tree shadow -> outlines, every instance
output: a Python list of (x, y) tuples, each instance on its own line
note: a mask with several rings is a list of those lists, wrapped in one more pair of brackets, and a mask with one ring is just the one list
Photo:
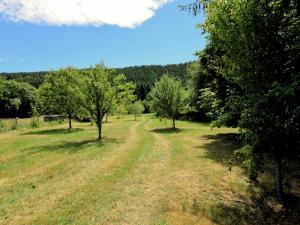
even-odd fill
[[(250, 197), (250, 204), (236, 203), (232, 202), (228, 203), (217, 203), (208, 209), (207, 217), (215, 223), (220, 225), (243, 224), (268, 224), (272, 225), (287, 224), (300, 224), (300, 199), (299, 194), (294, 194), (300, 191), (285, 195), (285, 202), (284, 206), (277, 203), (274, 197), (274, 182), (273, 178), (274, 172), (270, 171), (270, 168), (266, 168), (265, 175), (254, 185), (249, 185), (248, 189), (248, 193)], [(234, 151), (242, 147), (242, 145), (239, 139), (239, 134), (233, 133), (228, 134), (206, 135), (200, 137), (205, 141), (202, 145), (193, 147), (196, 148), (200, 148), (205, 149), (206, 153), (205, 155), (197, 156), (208, 158), (228, 166), (230, 161), (233, 157)], [(295, 179), (295, 177), (290, 177), (291, 181)], [(239, 164), (235, 164), (236, 166), (240, 166)]]
[(186, 129), (177, 128), (173, 129), (175, 128), (159, 128), (151, 130), (151, 132), (159, 133), (164, 134), (179, 133), (186, 131), (184, 130)]
[(51, 135), (68, 134), (73, 133), (85, 130), (81, 128), (74, 128), (70, 130), (68, 129), (62, 128), (58, 128), (60, 129), (50, 129), (46, 130), (32, 131), (21, 134), (24, 135)]
[(60, 152), (64, 153), (68, 152), (71, 153), (75, 153), (79, 151), (85, 150), (88, 148), (93, 147), (100, 148), (104, 146), (109, 143), (118, 143), (116, 144), (123, 142), (119, 139), (105, 137), (100, 141), (96, 139), (92, 139), (80, 141), (62, 141), (58, 144), (52, 143), (54, 144), (49, 145), (45, 145), (32, 148), (24, 149), (24, 151), (28, 151), (32, 152), (29, 154), (36, 154), (36, 153), (48, 151), (49, 152)]
[[(266, 201), (259, 200), (261, 201), (253, 201), (252, 205), (241, 204), (231, 203), (233, 204), (225, 203), (218, 203), (209, 207), (207, 214), (208, 218), (216, 224), (223, 225), (238, 225), (242, 224), (247, 225), (279, 225), (283, 224), (290, 225), (300, 224), (300, 205), (292, 205), (287, 207), (283, 207), (275, 202), (271, 203)], [(299, 200), (295, 202), (299, 202)]]
[(219, 163), (223, 163), (227, 164), (232, 158), (235, 150), (236, 150), (242, 147), (240, 142), (239, 139), (239, 134), (235, 133), (227, 133), (225, 134), (207, 135), (201, 136), (201, 140), (205, 140), (209, 141), (203, 144), (198, 146), (194, 146), (195, 149), (200, 148), (205, 149), (206, 153), (204, 156), (198, 156), (203, 158), (203, 157), (211, 159)]
[(210, 206), (207, 213), (208, 217), (213, 223), (221, 225), (252, 225), (256, 225), (263, 224), (258, 221), (261, 221), (260, 217), (251, 207), (243, 205), (230, 205), (223, 203), (217, 203), (217, 204)]

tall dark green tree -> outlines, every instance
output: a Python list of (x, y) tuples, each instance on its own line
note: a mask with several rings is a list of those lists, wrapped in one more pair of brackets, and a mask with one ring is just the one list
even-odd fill
[(208, 39), (211, 46), (215, 46), (222, 51), (217, 68), (220, 74), (229, 82), (239, 87), (241, 91), (232, 93), (226, 100), (226, 110), (223, 115), (239, 114), (238, 124), (244, 135), (246, 143), (251, 147), (251, 173), (252, 179), (256, 177), (258, 166), (265, 153), (271, 153), (274, 159), (276, 175), (275, 175), (277, 200), (282, 201), (282, 160), (299, 154), (300, 126), (300, 75), (299, 71), (300, 35), (299, 1), (291, 0), (251, 0), (247, 1), (243, 0), (223, 1), (212, 0), (205, 3), (207, 18), (203, 26), (208, 35)]
[(32, 114), (32, 106), (36, 104), (37, 96), (36, 89), (27, 83), (12, 81), (2, 80), (0, 83), (0, 109), (0, 117), (30, 117)]

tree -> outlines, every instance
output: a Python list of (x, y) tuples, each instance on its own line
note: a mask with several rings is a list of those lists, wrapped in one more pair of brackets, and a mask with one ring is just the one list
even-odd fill
[(219, 114), (220, 104), (221, 102), (217, 97), (216, 93), (211, 90), (211, 88), (204, 88), (199, 90), (200, 94), (198, 103), (203, 110), (205, 111), (207, 116), (211, 119), (216, 119)]
[(32, 114), (32, 106), (36, 104), (37, 96), (36, 89), (27, 83), (18, 82), (11, 80), (2, 80), (0, 83), (0, 106), (1, 110), (0, 113), (0, 117), (30, 117)]
[(83, 90), (84, 98), (83, 105), (90, 115), (96, 122), (98, 130), (98, 140), (102, 141), (102, 120), (106, 113), (108, 113), (111, 108), (115, 98), (116, 93), (116, 89), (113, 85), (114, 78), (113, 77), (113, 72), (102, 65), (97, 65), (84, 73), (86, 74), (83, 79), (82, 90)]
[(112, 70), (112, 73), (114, 73), (114, 76), (110, 76), (113, 78), (110, 81), (115, 88), (116, 90), (115, 97), (108, 112), (106, 114), (115, 112), (120, 115), (129, 113), (128, 112), (129, 108), (128, 108), (132, 103), (134, 101), (137, 99), (137, 96), (134, 94), (136, 86), (133, 82), (127, 82), (127, 80), (124, 74), (118, 74), (120, 75), (115, 74), (115, 70)]
[(156, 82), (154, 86), (149, 95), (150, 101), (150, 105), (151, 111), (156, 113), (157, 116), (168, 118), (171, 118), (173, 122), (173, 127), (175, 130), (175, 121), (182, 112), (187, 109), (188, 103), (188, 97), (187, 93), (182, 86), (180, 81), (174, 79), (166, 75), (164, 75), (160, 80)]
[(300, 53), (299, 40), (299, 1), (293, 0), (264, 0), (260, 1), (252, 0), (246, 1), (242, 0), (222, 1), (206, 1), (205, 5), (207, 18), (203, 26), (208, 35), (209, 44), (218, 47), (222, 52), (219, 63), (216, 67), (220, 74), (229, 82), (239, 87), (240, 91), (231, 93), (225, 101), (224, 114), (226, 118), (239, 113), (238, 125), (241, 129), (246, 144), (250, 146), (251, 151), (249, 155), (251, 161), (250, 175), (254, 180), (260, 170), (264, 154), (269, 152), (274, 158), (276, 175), (275, 179), (276, 183), (275, 187), (278, 201), (282, 201), (282, 160), (294, 157), (299, 153), (300, 127), (300, 98), (300, 87), (299, 60)]
[(44, 112), (49, 113), (62, 114), (68, 116), (69, 125), (69, 129), (72, 129), (72, 119), (77, 113), (80, 107), (82, 100), (82, 95), (79, 86), (79, 77), (78, 70), (69, 66), (68, 68), (62, 68), (57, 71), (54, 71), (48, 74), (44, 83), (39, 89), (39, 95), (41, 100), (44, 107)]
[(135, 118), (136, 121), (137, 116), (141, 116), (141, 115), (144, 111), (145, 109), (143, 103), (141, 101), (137, 101), (135, 102), (129, 106), (129, 112), (130, 114), (134, 114)]

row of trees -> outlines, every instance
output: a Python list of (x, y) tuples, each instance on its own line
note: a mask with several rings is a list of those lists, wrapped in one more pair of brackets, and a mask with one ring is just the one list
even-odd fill
[(137, 99), (134, 93), (135, 89), (135, 85), (131, 82), (127, 82), (125, 76), (116, 74), (114, 70), (108, 69), (101, 65), (97, 65), (86, 71), (81, 71), (71, 67), (52, 72), (46, 77), (45, 81), (38, 90), (39, 101), (41, 105), (41, 112), (54, 114), (67, 115), (69, 119), (69, 129), (72, 129), (71, 119), (75, 117), (79, 118), (90, 118), (94, 120), (98, 129), (98, 139), (102, 140), (102, 122), (106, 114), (107, 117), (109, 113), (118, 113), (118, 110), (126, 109), (127, 111), (131, 110), (134, 114), (137, 110), (132, 110), (133, 106), (137, 104)]
[(170, 118), (173, 122), (173, 128), (175, 128), (175, 121), (181, 115), (189, 111), (189, 93), (183, 86), (181, 81), (167, 75), (163, 76), (159, 81), (154, 82), (154, 86), (149, 94), (146, 101), (137, 100), (135, 85), (133, 82), (128, 82), (124, 74), (118, 75), (115, 70), (105, 68), (102, 64), (84, 71), (70, 67), (51, 72), (46, 75), (43, 84), (37, 89), (26, 83), (9, 80), (2, 80), (1, 85), (2, 95), (0, 103), (2, 105), (0, 114), (4, 117), (16, 117), (19, 115), (26, 117), (35, 117), (44, 114), (55, 114), (67, 116), (69, 123), (69, 129), (72, 129), (72, 118), (84, 119), (91, 118), (95, 121), (99, 130), (99, 139), (101, 139), (102, 121), (106, 115), (106, 119), (110, 113), (115, 114), (129, 113), (135, 115), (135, 119), (139, 115), (145, 110), (144, 104), (160, 118)]
[(236, 153), (243, 156), (243, 165), (248, 168), (251, 179), (255, 180), (258, 174), (262, 171), (265, 154), (271, 155), (274, 159), (277, 200), (282, 201), (282, 161), (299, 156), (300, 136), (300, 74), (299, 70), (300, 48), (300, 2), (295, 0), (243, 0), (223, 1), (213, 0), (207, 1), (203, 0), (187, 6), (195, 12), (203, 8), (206, 14), (206, 20), (201, 26), (206, 33), (208, 43), (205, 49), (198, 53), (200, 61), (189, 66), (191, 80), (190, 84), (193, 88), (192, 101), (199, 111), (203, 110), (214, 122), (214, 126), (226, 125), (240, 127), (245, 147)]
[(102, 140), (102, 121), (106, 115), (106, 121), (109, 114), (120, 114), (129, 112), (136, 116), (141, 114), (144, 110), (143, 104), (137, 100), (135, 92), (135, 84), (127, 81), (123, 74), (117, 74), (115, 70), (105, 68), (103, 65), (96, 65), (96, 66), (84, 71), (71, 67), (59, 69), (58, 71), (53, 71), (47, 74), (42, 85), (37, 90), (27, 83), (19, 82), (12, 80), (0, 80), (0, 104), (1, 108), (0, 113), (1, 117), (15, 117), (19, 115), (26, 117), (32, 117), (39, 116), (43, 114), (56, 114), (68, 117), (69, 125), (69, 129), (72, 129), (72, 118), (83, 119), (92, 119), (97, 125), (99, 132), (98, 139)]
[[(135, 90), (136, 94), (140, 100), (144, 100), (150, 91), (156, 81), (161, 78), (165, 74), (169, 74), (173, 77), (182, 81), (185, 83), (187, 80), (187, 66), (191, 63), (180, 63), (182, 64), (160, 65), (136, 66), (115, 69), (116, 74), (124, 74), (127, 81), (130, 81), (136, 84)], [(15, 80), (19, 82), (24, 82), (28, 83), (34, 87), (39, 88), (43, 83), (46, 77), (49, 72), (43, 71), (39, 72), (33, 72), (7, 73), (0, 73), (0, 75), (3, 79), (10, 80)], [(81, 71), (87, 71), (90, 69), (83, 69)]]

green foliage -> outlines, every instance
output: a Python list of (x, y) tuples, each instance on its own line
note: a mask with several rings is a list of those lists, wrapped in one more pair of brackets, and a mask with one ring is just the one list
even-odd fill
[(134, 115), (135, 117), (135, 121), (137, 116), (141, 116), (141, 115), (145, 110), (145, 108), (142, 102), (141, 101), (137, 101), (135, 102), (129, 106), (129, 113)]
[[(215, 119), (223, 111), (224, 103), (227, 97), (230, 96), (230, 92), (236, 91), (236, 85), (229, 82), (223, 77), (218, 68), (223, 65), (221, 64), (220, 59), (222, 56), (222, 52), (219, 48), (219, 46), (209, 42), (205, 49), (197, 53), (200, 60), (196, 62), (191, 63), (187, 68), (188, 76), (188, 86), (191, 91), (191, 95), (190, 104), (195, 111), (193, 114), (193, 118), (198, 120)], [(215, 107), (214, 110), (205, 103), (206, 107), (202, 103), (207, 101), (200, 96), (205, 94), (202, 90), (206, 90), (205, 92), (208, 93), (207, 90), (209, 90), (214, 93), (214, 97), (218, 102), (218, 111)], [(237, 123), (237, 121), (231, 120), (225, 125), (232, 125)], [(203, 101), (199, 101), (200, 98)]]
[(30, 117), (32, 113), (32, 106), (36, 104), (37, 98), (36, 89), (27, 83), (22, 83), (14, 81), (2, 80), (0, 82), (0, 93), (1, 97), (0, 102), (0, 117)]
[[(135, 85), (135, 91), (139, 99), (144, 100), (156, 81), (165, 74), (172, 74), (175, 78), (180, 79), (183, 83), (187, 83), (186, 68), (190, 63), (181, 63), (183, 64), (161, 65), (137, 66), (121, 68), (115, 69), (115, 74), (124, 74), (128, 82), (132, 81)], [(20, 72), (22, 73), (0, 73), (0, 76), (8, 80), (15, 80), (19, 82), (26, 82), (30, 84), (36, 88), (40, 87), (49, 73), (50, 72), (38, 72), (26, 73)], [(79, 72), (84, 72), (90, 69), (83, 69)]]
[[(49, 114), (55, 114), (68, 115), (70, 118), (75, 116), (79, 111), (81, 105), (82, 99), (82, 95), (79, 86), (79, 74), (77, 69), (69, 67), (70, 68), (63, 68), (57, 71), (54, 71), (47, 75), (45, 82), (39, 89), (39, 96), (43, 106), (43, 112)], [(69, 127), (71, 129), (71, 123)]]
[(121, 105), (117, 105), (115, 111), (117, 115), (118, 120), (119, 119), (123, 117), (121, 116), (128, 114), (128, 112), (127, 107), (123, 104), (119, 104)]
[(18, 82), (23, 82), (28, 83), (34, 87), (37, 88), (43, 83), (48, 72), (44, 72), (42, 71), (40, 72), (29, 72), (11, 73), (0, 73), (0, 76), (7, 80), (14, 80)]
[(78, 71), (74, 68), (68, 67), (70, 68), (63, 68), (57, 71), (54, 71), (48, 74), (45, 81), (39, 90), (39, 93), (44, 106), (44, 112), (48, 113), (57, 114), (63, 114), (67, 115), (69, 112), (74, 113), (78, 107), (78, 103), (80, 103), (80, 99), (79, 90), (77, 82), (78, 78)]
[(165, 74), (171, 74), (175, 78), (182, 81), (185, 85), (187, 81), (187, 67), (190, 63), (183, 63), (181, 64), (174, 64), (162, 66), (162, 65), (137, 66), (116, 69), (116, 73), (121, 73), (125, 75), (128, 81), (131, 81), (136, 84), (136, 93), (139, 99), (142, 100), (146, 99), (147, 94), (148, 94), (154, 85), (154, 83), (158, 80)]
[(98, 128), (99, 134), (98, 139), (101, 140), (102, 138), (101, 133), (102, 135), (102, 121), (105, 114), (109, 112), (115, 99), (117, 91), (113, 84), (119, 82), (120, 77), (114, 77), (112, 71), (106, 68), (102, 65), (97, 65), (89, 70), (90, 71), (85, 72), (84, 77), (82, 83), (82, 92), (84, 95), (83, 100), (83, 104), (84, 108), (88, 111), (90, 115), (96, 122)]
[(112, 107), (110, 111), (115, 112), (120, 116), (128, 113), (129, 107), (132, 103), (134, 101), (138, 98), (135, 94), (135, 90), (136, 86), (133, 82), (127, 82), (127, 80), (124, 74), (123, 74), (118, 75), (113, 77), (114, 78), (112, 82), (113, 85), (116, 90), (116, 92), (114, 100), (114, 104), (112, 104)]
[[(300, 53), (299, 38), (300, 17), (299, 12), (299, 2), (294, 0), (287, 1), (281, 0), (246, 1), (242, 0), (226, 1), (207, 1), (206, 7), (207, 19), (202, 26), (208, 34), (209, 46), (220, 52), (219, 56), (208, 63), (230, 83), (238, 87), (230, 92), (230, 96), (225, 99), (221, 121), (236, 118), (241, 129), (246, 143), (251, 146), (251, 154), (245, 154), (249, 157), (244, 162), (250, 167), (260, 168), (257, 158), (261, 158), (264, 153), (272, 153), (276, 163), (276, 168), (281, 168), (281, 159), (292, 157), (299, 153), (300, 127), (299, 100), (300, 90), (299, 57)], [(280, 191), (281, 185), (280, 171), (277, 171), (277, 198), (281, 199)]]
[(217, 97), (215, 92), (214, 92), (209, 88), (204, 88), (200, 90), (200, 94), (198, 103), (203, 110), (205, 111), (207, 116), (212, 119), (216, 119), (219, 114), (219, 110), (221, 102)]
[(151, 111), (155, 113), (158, 117), (171, 118), (173, 121), (173, 128), (175, 128), (175, 119), (177, 119), (180, 114), (185, 112), (188, 108), (188, 94), (182, 86), (181, 82), (170, 77), (166, 75), (158, 81), (155, 84), (149, 95)]

